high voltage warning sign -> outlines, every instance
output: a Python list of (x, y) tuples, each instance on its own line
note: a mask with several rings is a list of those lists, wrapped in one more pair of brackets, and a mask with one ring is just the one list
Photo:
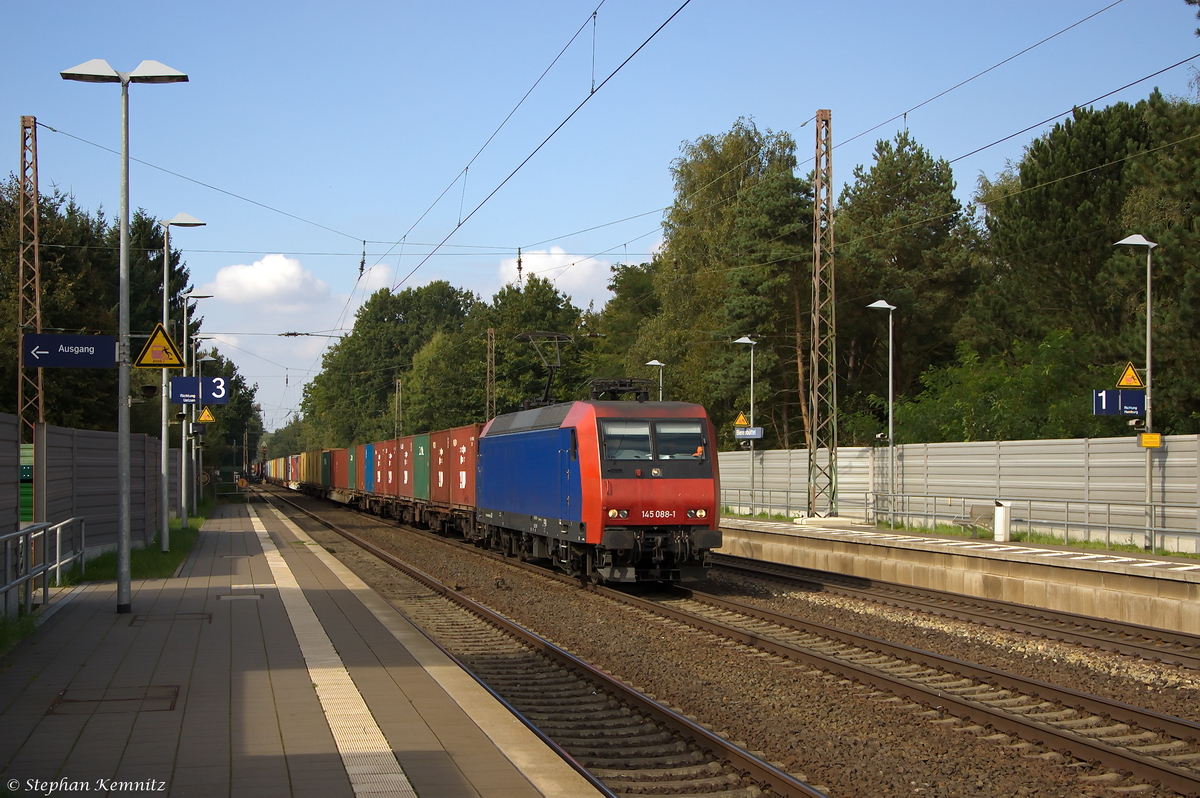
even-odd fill
[(184, 368), (184, 361), (178, 349), (168, 335), (162, 324), (158, 323), (146, 344), (133, 365), (137, 368)]
[(197, 422), (206, 423), (211, 423), (215, 422), (215, 418), (210, 409), (205, 406)]
[(739, 413), (738, 417), (734, 422), (734, 426), (741, 427), (746, 427), (750, 426), (750, 422), (746, 418), (746, 417), (743, 413)]
[(1134, 366), (1132, 362), (1129, 362), (1123, 371), (1116, 387), (1121, 388), (1145, 388), (1145, 385)]

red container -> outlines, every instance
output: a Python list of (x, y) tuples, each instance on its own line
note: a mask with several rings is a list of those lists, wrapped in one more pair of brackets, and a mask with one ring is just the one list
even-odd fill
[(349, 464), (348, 449), (331, 450), (330, 456), (331, 466), (331, 487), (338, 489), (348, 489)]
[(451, 442), (452, 430), (444, 430), (429, 433), (431, 454), (430, 461), (430, 480), (429, 491), (431, 504), (438, 506), (449, 506), (451, 502), (451, 485), (453, 481), (453, 455)]
[(375, 474), (374, 491), (379, 494), (391, 496), (397, 495), (396, 461), (396, 441), (377, 442), (374, 447), (375, 461)]
[(350, 481), (354, 488), (360, 492), (365, 491), (364, 469), (372, 467), (366, 464), (366, 445), (357, 445), (355, 455), (355, 473)]
[(397, 489), (397, 496), (411, 499), (414, 495), (413, 450), (414, 440), (412, 435), (395, 440), (395, 450)]
[(454, 506), (462, 508), (475, 508), (475, 486), (478, 440), (484, 425), (478, 423), (450, 430), (450, 454), (451, 502)]

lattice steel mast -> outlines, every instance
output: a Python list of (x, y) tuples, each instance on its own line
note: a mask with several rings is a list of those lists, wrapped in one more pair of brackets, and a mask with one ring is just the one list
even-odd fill
[[(809, 484), (808, 511), (810, 516), (836, 516), (838, 511), (837, 448), (837, 419), (833, 190), (830, 109), (817, 110), (814, 192), (813, 238), (814, 244), (810, 355), (810, 410), (812, 417), (812, 447), (809, 452)], [(819, 454), (824, 448), (828, 459), (822, 464)]]
[(21, 116), (21, 154), (19, 180), (19, 249), (17, 334), (18, 342), (18, 369), (17, 404), (20, 427), (20, 442), (33, 443), (34, 424), (44, 422), (43, 374), (41, 368), (26, 368), (23, 359), (23, 336), (29, 333), (41, 333), (39, 235), (38, 225), (39, 213), (36, 125), (36, 118), (32, 116)]

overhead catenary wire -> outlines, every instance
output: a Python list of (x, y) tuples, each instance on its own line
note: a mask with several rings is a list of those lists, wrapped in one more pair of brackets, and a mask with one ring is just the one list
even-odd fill
[[(692, 0), (686, 0), (622, 62), (559, 123), (531, 153), (527, 156), (453, 229), (439, 244), (437, 249), (444, 245), (464, 223), (470, 219), (534, 157), (585, 105), (672, 21), (690, 4)], [(399, 288), (434, 254), (430, 252), (393, 289)]]

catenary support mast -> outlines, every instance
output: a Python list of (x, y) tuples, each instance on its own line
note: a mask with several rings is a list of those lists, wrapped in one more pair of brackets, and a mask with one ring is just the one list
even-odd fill
[(17, 403), (20, 420), (20, 441), (32, 444), (34, 424), (44, 422), (43, 376), (41, 368), (27, 367), (23, 360), (23, 338), (25, 334), (41, 332), (39, 236), (39, 207), (36, 118), (32, 116), (21, 116), (21, 149), (18, 210), (19, 220), (18, 329), (18, 370)]
[(808, 511), (810, 516), (838, 516), (837, 445), (837, 400), (836, 367), (833, 191), (831, 129), (831, 112), (827, 108), (816, 112), (816, 135), (813, 232), (814, 243), (810, 362), (810, 411), (812, 415), (813, 442), (809, 454), (809, 484)]

